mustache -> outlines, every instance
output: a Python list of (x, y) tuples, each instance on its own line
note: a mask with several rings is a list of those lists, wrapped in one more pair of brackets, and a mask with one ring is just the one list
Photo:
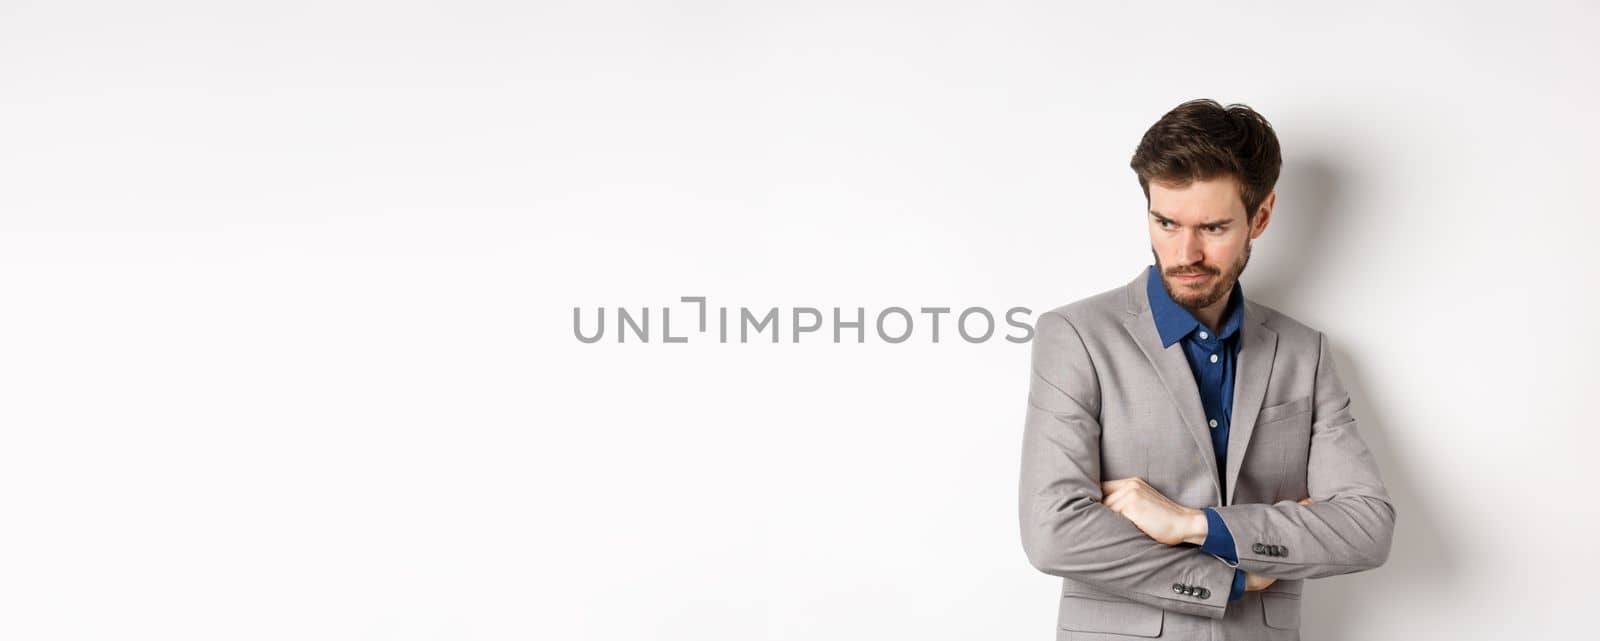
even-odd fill
[(1171, 276), (1208, 274), (1215, 275), (1220, 274), (1220, 270), (1208, 269), (1202, 266), (1192, 266), (1194, 267), (1176, 268), (1167, 270), (1167, 275)]

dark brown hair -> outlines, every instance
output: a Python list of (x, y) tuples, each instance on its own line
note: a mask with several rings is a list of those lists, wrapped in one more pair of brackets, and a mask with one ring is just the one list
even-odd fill
[(1232, 104), (1225, 107), (1210, 98), (1187, 101), (1171, 110), (1146, 131), (1129, 163), (1137, 175), (1148, 202), (1150, 181), (1182, 188), (1195, 180), (1208, 180), (1226, 175), (1232, 175), (1240, 185), (1240, 198), (1246, 209), (1247, 220), (1252, 218), (1278, 178), (1281, 165), (1280, 149), (1276, 135), (1266, 119), (1246, 105)]

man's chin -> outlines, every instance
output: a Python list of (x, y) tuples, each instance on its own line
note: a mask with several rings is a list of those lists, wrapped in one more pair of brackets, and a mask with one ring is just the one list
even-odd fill
[(1199, 298), (1201, 294), (1209, 294), (1213, 288), (1214, 282), (1214, 278), (1205, 278), (1197, 281), (1187, 282), (1180, 280), (1167, 280), (1166, 285), (1169, 292), (1187, 294), (1189, 298)]
[(1184, 307), (1192, 309), (1202, 307), (1215, 299), (1213, 286), (1211, 287), (1213, 279), (1209, 278), (1203, 280), (1199, 283), (1188, 285), (1180, 283), (1176, 285), (1169, 285), (1168, 290), (1174, 301)]

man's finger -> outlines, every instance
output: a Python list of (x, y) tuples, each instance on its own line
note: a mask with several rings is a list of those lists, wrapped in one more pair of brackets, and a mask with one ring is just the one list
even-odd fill
[(1126, 494), (1120, 491), (1114, 491), (1104, 496), (1102, 503), (1115, 512), (1120, 512), (1120, 506)]
[(1296, 502), (1300, 504), (1305, 505), (1309, 505), (1313, 503), (1313, 500), (1308, 497), (1309, 498), (1302, 499)]

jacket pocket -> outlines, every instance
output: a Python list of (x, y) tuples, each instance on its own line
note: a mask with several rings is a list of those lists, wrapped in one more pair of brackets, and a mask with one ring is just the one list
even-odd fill
[(1259, 413), (1256, 421), (1257, 425), (1268, 423), (1304, 412), (1309, 412), (1312, 407), (1312, 396), (1307, 396), (1285, 403), (1263, 408)]
[(1077, 594), (1063, 594), (1059, 615), (1059, 626), (1063, 629), (1075, 631), (1119, 634), (1146, 637), (1158, 637), (1162, 631), (1164, 610), (1132, 601), (1111, 601), (1097, 595)]
[(1297, 630), (1300, 625), (1300, 614), (1301, 600), (1297, 597), (1275, 594), (1263, 593), (1261, 597), (1265, 625), (1278, 629)]

